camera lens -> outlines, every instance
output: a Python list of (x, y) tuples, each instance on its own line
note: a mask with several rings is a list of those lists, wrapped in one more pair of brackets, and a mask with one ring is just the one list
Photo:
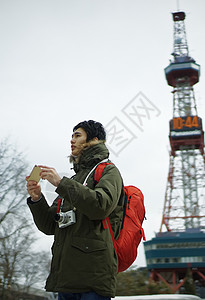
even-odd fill
[(57, 223), (60, 219), (60, 214), (56, 214), (54, 218)]

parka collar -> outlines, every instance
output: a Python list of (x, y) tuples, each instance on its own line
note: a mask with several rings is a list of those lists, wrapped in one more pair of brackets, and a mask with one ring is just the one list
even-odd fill
[(90, 168), (94, 167), (94, 165), (105, 159), (109, 157), (109, 152), (105, 144), (103, 143), (98, 143), (100, 144), (96, 144), (84, 149), (81, 155), (78, 163), (73, 162), (73, 168), (76, 173), (81, 169)]

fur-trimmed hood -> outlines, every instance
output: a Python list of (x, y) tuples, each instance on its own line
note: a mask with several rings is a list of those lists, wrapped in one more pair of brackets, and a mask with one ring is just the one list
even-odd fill
[(105, 144), (105, 141), (103, 140), (92, 140), (82, 145), (82, 150), (78, 156), (75, 156), (71, 154), (69, 157), (70, 164), (71, 163), (73, 163), (73, 165), (76, 164), (78, 164), (80, 160), (80, 158), (83, 152), (89, 149), (89, 148), (99, 144)]
[(87, 143), (80, 155), (77, 157), (70, 156), (70, 160), (73, 164), (73, 168), (76, 173), (78, 172), (80, 168), (87, 168), (92, 167), (99, 162), (109, 157), (109, 152), (104, 142), (105, 141), (92, 141), (88, 143)]

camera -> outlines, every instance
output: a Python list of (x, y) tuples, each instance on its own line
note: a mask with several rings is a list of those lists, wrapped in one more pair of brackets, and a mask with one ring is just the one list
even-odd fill
[(59, 228), (64, 228), (73, 224), (77, 222), (76, 221), (75, 212), (72, 210), (70, 210), (66, 212), (61, 212), (56, 214), (55, 219), (56, 222), (58, 222)]

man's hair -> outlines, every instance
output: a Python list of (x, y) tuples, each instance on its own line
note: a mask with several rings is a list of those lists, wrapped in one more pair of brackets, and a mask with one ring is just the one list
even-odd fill
[(86, 142), (88, 142), (94, 138), (96, 137), (100, 140), (106, 140), (106, 133), (104, 128), (102, 124), (98, 122), (91, 120), (87, 121), (80, 122), (79, 124), (78, 124), (73, 128), (73, 132), (79, 128), (85, 129), (84, 130), (87, 134), (87, 138)]

